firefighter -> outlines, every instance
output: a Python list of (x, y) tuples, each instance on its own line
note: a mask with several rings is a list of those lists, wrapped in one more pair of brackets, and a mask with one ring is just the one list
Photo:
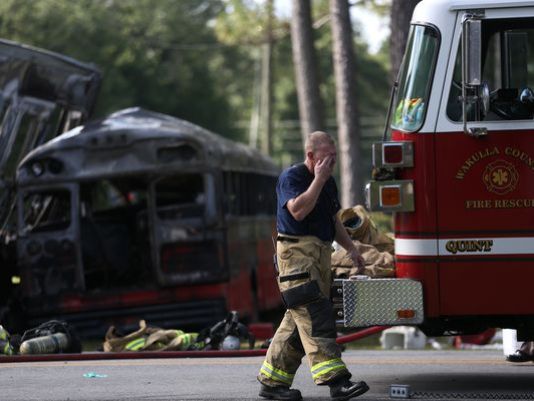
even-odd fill
[(304, 355), (308, 358), (313, 380), (318, 385), (329, 385), (332, 399), (347, 400), (362, 394), (369, 390), (366, 382), (350, 382), (351, 375), (341, 358), (341, 351), (336, 342), (336, 330), (330, 294), (332, 275), (330, 265), (333, 239), (347, 250), (359, 272), (363, 271), (364, 263), (362, 259), (336, 214), (340, 208), (336, 184), (332, 174), (336, 160), (336, 149), (334, 140), (328, 133), (318, 131), (309, 135), (305, 145), (306, 157), (304, 163), (292, 166), (282, 172), (277, 182), (277, 253), (276, 258), (279, 272), (278, 283), (287, 311), (271, 343), (258, 376), (261, 386), (259, 395), (264, 398), (278, 400), (298, 400), (302, 398), (299, 390), (291, 389), (292, 381)]

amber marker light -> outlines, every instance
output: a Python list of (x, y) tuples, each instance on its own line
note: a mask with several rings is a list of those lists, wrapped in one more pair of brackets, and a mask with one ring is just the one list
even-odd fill
[(405, 309), (403, 310), (397, 310), (397, 317), (400, 319), (412, 319), (414, 318), (416, 314), (415, 310), (411, 309)]
[(399, 206), (401, 203), (401, 193), (400, 186), (394, 185), (396, 186), (384, 186), (380, 188), (380, 202), (383, 207), (390, 207)]

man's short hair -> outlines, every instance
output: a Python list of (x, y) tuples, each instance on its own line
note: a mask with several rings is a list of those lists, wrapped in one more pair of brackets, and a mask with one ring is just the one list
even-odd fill
[(335, 145), (335, 141), (333, 137), (329, 133), (322, 131), (315, 131), (308, 135), (306, 139), (305, 146), (305, 151), (308, 152), (310, 151), (314, 153), (321, 144)]

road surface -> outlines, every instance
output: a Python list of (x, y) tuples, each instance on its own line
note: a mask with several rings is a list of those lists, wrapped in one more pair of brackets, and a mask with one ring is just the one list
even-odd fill
[[(258, 400), (259, 385), (255, 377), (264, 357), (239, 357), (235, 358), (207, 358), (145, 359), (0, 363), (0, 400), (10, 401), (55, 400), (151, 400)], [(391, 400), (389, 393), (391, 384), (410, 385), (416, 399), (494, 399), (534, 399), (534, 363), (514, 364), (505, 362), (501, 350), (395, 351), (351, 351), (344, 352), (344, 360), (357, 378), (366, 380), (372, 389), (357, 400)], [(328, 388), (314, 386), (305, 362), (297, 373), (294, 386), (300, 389), (305, 400), (329, 400)]]

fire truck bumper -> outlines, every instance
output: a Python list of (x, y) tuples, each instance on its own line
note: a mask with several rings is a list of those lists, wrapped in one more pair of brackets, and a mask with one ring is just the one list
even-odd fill
[(421, 324), (424, 319), (422, 283), (409, 279), (366, 279), (349, 279), (335, 280), (333, 287), (333, 300), (337, 318), (336, 322), (338, 326), (353, 327), (364, 327), (378, 325), (412, 325)]

